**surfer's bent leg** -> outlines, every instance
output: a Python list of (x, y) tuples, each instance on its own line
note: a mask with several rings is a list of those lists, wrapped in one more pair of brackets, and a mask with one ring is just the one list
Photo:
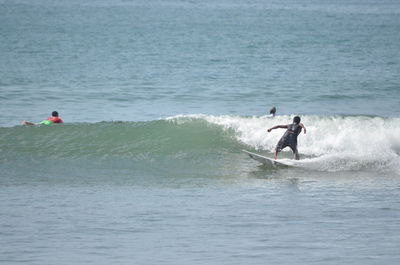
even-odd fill
[(294, 156), (295, 159), (298, 160), (300, 159), (297, 147), (297, 145), (293, 145), (293, 147), (291, 144), (290, 148), (292, 149)]
[(297, 148), (296, 149), (295, 154), (295, 158), (296, 160), (300, 160), (299, 154)]

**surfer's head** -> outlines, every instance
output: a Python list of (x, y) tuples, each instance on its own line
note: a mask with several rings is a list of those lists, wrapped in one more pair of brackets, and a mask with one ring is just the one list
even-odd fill
[(52, 114), (53, 117), (58, 117), (58, 112), (57, 111), (53, 111)]
[(297, 124), (299, 124), (301, 120), (299, 116), (295, 116), (293, 119), (293, 122)]
[(270, 114), (275, 115), (276, 111), (276, 107), (275, 106), (270, 109)]

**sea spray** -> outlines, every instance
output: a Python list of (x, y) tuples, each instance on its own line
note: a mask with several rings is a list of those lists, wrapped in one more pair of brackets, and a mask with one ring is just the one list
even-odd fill
[[(391, 165), (397, 165), (399, 160), (400, 132), (399, 118), (387, 118), (367, 116), (345, 116), (341, 115), (329, 116), (303, 115), (302, 120), (307, 129), (307, 134), (301, 133), (298, 138), (298, 144), (299, 150), (305, 160), (298, 164), (324, 171), (357, 170), (366, 168), (384, 170), (391, 168), (396, 169)], [(294, 115), (283, 115), (272, 118), (268, 116), (253, 117), (227, 116), (190, 115), (173, 117), (183, 122), (183, 120), (204, 119), (211, 123), (222, 126), (225, 130), (233, 130), (237, 140), (257, 150), (272, 153), (284, 130), (276, 130), (268, 133), (267, 129), (275, 125), (285, 125), (291, 123)], [(287, 147), (286, 152), (291, 152)]]

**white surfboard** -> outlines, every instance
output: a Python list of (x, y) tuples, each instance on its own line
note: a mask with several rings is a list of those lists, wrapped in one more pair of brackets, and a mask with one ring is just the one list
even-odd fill
[(263, 164), (271, 166), (293, 166), (288, 164), (287, 164), (283, 162), (274, 160), (274, 159), (254, 153), (245, 150), (241, 150), (246, 153), (253, 159), (257, 161), (262, 163)]

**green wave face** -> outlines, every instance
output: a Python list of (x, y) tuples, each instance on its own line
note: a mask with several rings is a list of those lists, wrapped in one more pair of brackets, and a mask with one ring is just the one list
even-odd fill
[(15, 183), (19, 184), (34, 181), (38, 183), (51, 181), (56, 182), (81, 183), (116, 182), (125, 185), (135, 184), (150, 185), (163, 185), (167, 182), (176, 183), (176, 179), (210, 178), (228, 176), (233, 176), (239, 170), (235, 166), (240, 165), (234, 157), (243, 158), (237, 151), (244, 145), (235, 139), (233, 131), (224, 129), (220, 126), (208, 122), (202, 119), (185, 119), (185, 121), (179, 120), (162, 120), (146, 122), (108, 122), (92, 124), (67, 124), (59, 125), (0, 128), (0, 171), (4, 172), (0, 178), (0, 184), (7, 185)]
[(166, 156), (178, 153), (187, 153), (218, 152), (222, 149), (234, 149), (240, 146), (239, 142), (234, 139), (233, 132), (227, 131), (220, 126), (212, 124), (200, 119), (192, 119), (185, 122), (163, 120), (147, 122), (122, 122), (87, 124), (78, 124), (26, 127), (1, 128), (0, 144), (2, 150), (1, 159), (17, 158), (21, 156), (27, 156), (49, 158), (87, 158), (116, 157), (139, 158), (144, 155), (153, 156)]
[[(153, 179), (157, 182), (162, 178), (197, 176), (210, 178), (240, 176), (245, 172), (256, 170), (258, 165), (240, 150), (245, 149), (271, 157), (277, 142), (285, 130), (275, 130), (268, 134), (266, 129), (278, 124), (288, 124), (293, 116), (265, 117), (188, 115), (146, 122), (106, 122), (91, 124), (69, 124), (42, 126), (20, 126), (9, 128), (0, 128), (0, 181), (15, 179), (35, 179), (61, 177), (68, 179), (72, 177), (108, 180), (115, 177)], [(398, 118), (387, 118), (360, 116), (321, 116), (303, 115), (302, 120), (307, 128), (307, 133), (299, 135), (298, 145), (301, 157), (298, 166), (311, 172), (366, 171), (391, 172), (398, 176), (400, 145), (398, 136), (400, 132)], [(280, 155), (279, 159), (291, 159), (293, 155), (289, 150), (284, 150)]]

